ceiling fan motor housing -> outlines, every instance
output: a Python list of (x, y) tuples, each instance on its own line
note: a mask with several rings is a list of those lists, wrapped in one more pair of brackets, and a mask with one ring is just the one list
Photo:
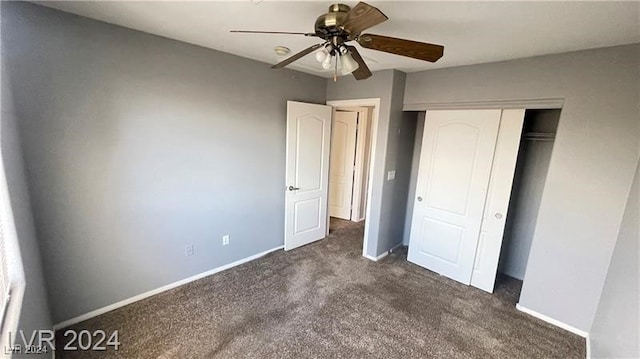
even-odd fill
[(315, 33), (321, 38), (327, 40), (336, 36), (342, 37), (345, 35), (345, 31), (341, 26), (347, 18), (347, 14), (351, 9), (348, 5), (340, 4), (332, 4), (329, 8), (329, 12), (318, 17), (315, 23)]

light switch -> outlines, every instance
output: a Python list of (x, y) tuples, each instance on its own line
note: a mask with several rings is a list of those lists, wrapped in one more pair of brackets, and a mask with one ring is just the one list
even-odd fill
[(388, 171), (387, 178), (387, 180), (391, 180), (395, 179), (395, 177), (396, 171), (394, 170), (392, 171)]

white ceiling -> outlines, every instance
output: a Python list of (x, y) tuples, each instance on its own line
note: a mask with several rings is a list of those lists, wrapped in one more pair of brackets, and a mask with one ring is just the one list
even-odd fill
[[(394, 68), (407, 72), (489, 62), (640, 42), (640, 1), (620, 2), (577, 2), (551, 1), (503, 2), (401, 1), (387, 2), (369, 1), (388, 16), (389, 20), (365, 32), (445, 45), (445, 55), (435, 64), (366, 49), (360, 50), (372, 71)], [(278, 45), (289, 47), (294, 53), (318, 42), (317, 38), (289, 35), (229, 34), (231, 29), (279, 31), (312, 32), (315, 19), (326, 11), (332, 1), (309, 1), (287, 2), (268, 0), (244, 0), (240, 1), (191, 2), (173, 1), (67, 1), (37, 2), (45, 6), (162, 36), (273, 64), (285, 59), (274, 54), (273, 48)], [(331, 76), (330, 72), (322, 71), (312, 55), (310, 55), (288, 67), (323, 76)], [(347, 1), (347, 5), (354, 6), (357, 1)]]

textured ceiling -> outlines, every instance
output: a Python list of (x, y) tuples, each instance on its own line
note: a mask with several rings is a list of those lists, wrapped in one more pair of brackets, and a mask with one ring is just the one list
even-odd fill
[[(368, 2), (377, 7), (389, 17), (388, 21), (372, 28), (367, 32), (445, 45), (445, 56), (434, 64), (366, 49), (360, 50), (373, 71), (394, 68), (407, 72), (480, 63), (640, 42), (640, 2), (564, 2), (560, 1), (544, 2), (533, 1), (519, 2), (455, 2), (405, 1), (383, 2)], [(317, 42), (315, 38), (287, 35), (230, 34), (231, 29), (312, 32), (315, 19), (327, 10), (330, 1), (306, 1), (292, 2), (247, 0), (243, 1), (190, 2), (172, 1), (73, 1), (37, 2), (46, 6), (111, 23), (273, 64), (283, 59), (274, 53), (273, 48), (278, 45), (289, 47), (294, 53)], [(288, 67), (323, 76), (330, 76), (330, 72), (322, 70), (311, 54)], [(351, 7), (357, 2), (346, 2)]]

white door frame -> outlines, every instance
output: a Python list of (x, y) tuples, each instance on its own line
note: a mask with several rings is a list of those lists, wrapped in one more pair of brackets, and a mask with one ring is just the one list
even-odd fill
[[(380, 107), (380, 98), (368, 98), (366, 99), (340, 100), (327, 101), (326, 104), (334, 107), (334, 112), (336, 107), (373, 107), (369, 124), (371, 127), (371, 139), (369, 163), (371, 164), (375, 163), (376, 146), (379, 120), (378, 122)], [(374, 172), (374, 166), (370, 164), (367, 185), (366, 218), (364, 231), (363, 246), (362, 256), (369, 258), (367, 255), (370, 223), (371, 213), (372, 191), (371, 183)], [(327, 221), (329, 221), (329, 216), (327, 216)], [(327, 232), (329, 228), (327, 224)]]

